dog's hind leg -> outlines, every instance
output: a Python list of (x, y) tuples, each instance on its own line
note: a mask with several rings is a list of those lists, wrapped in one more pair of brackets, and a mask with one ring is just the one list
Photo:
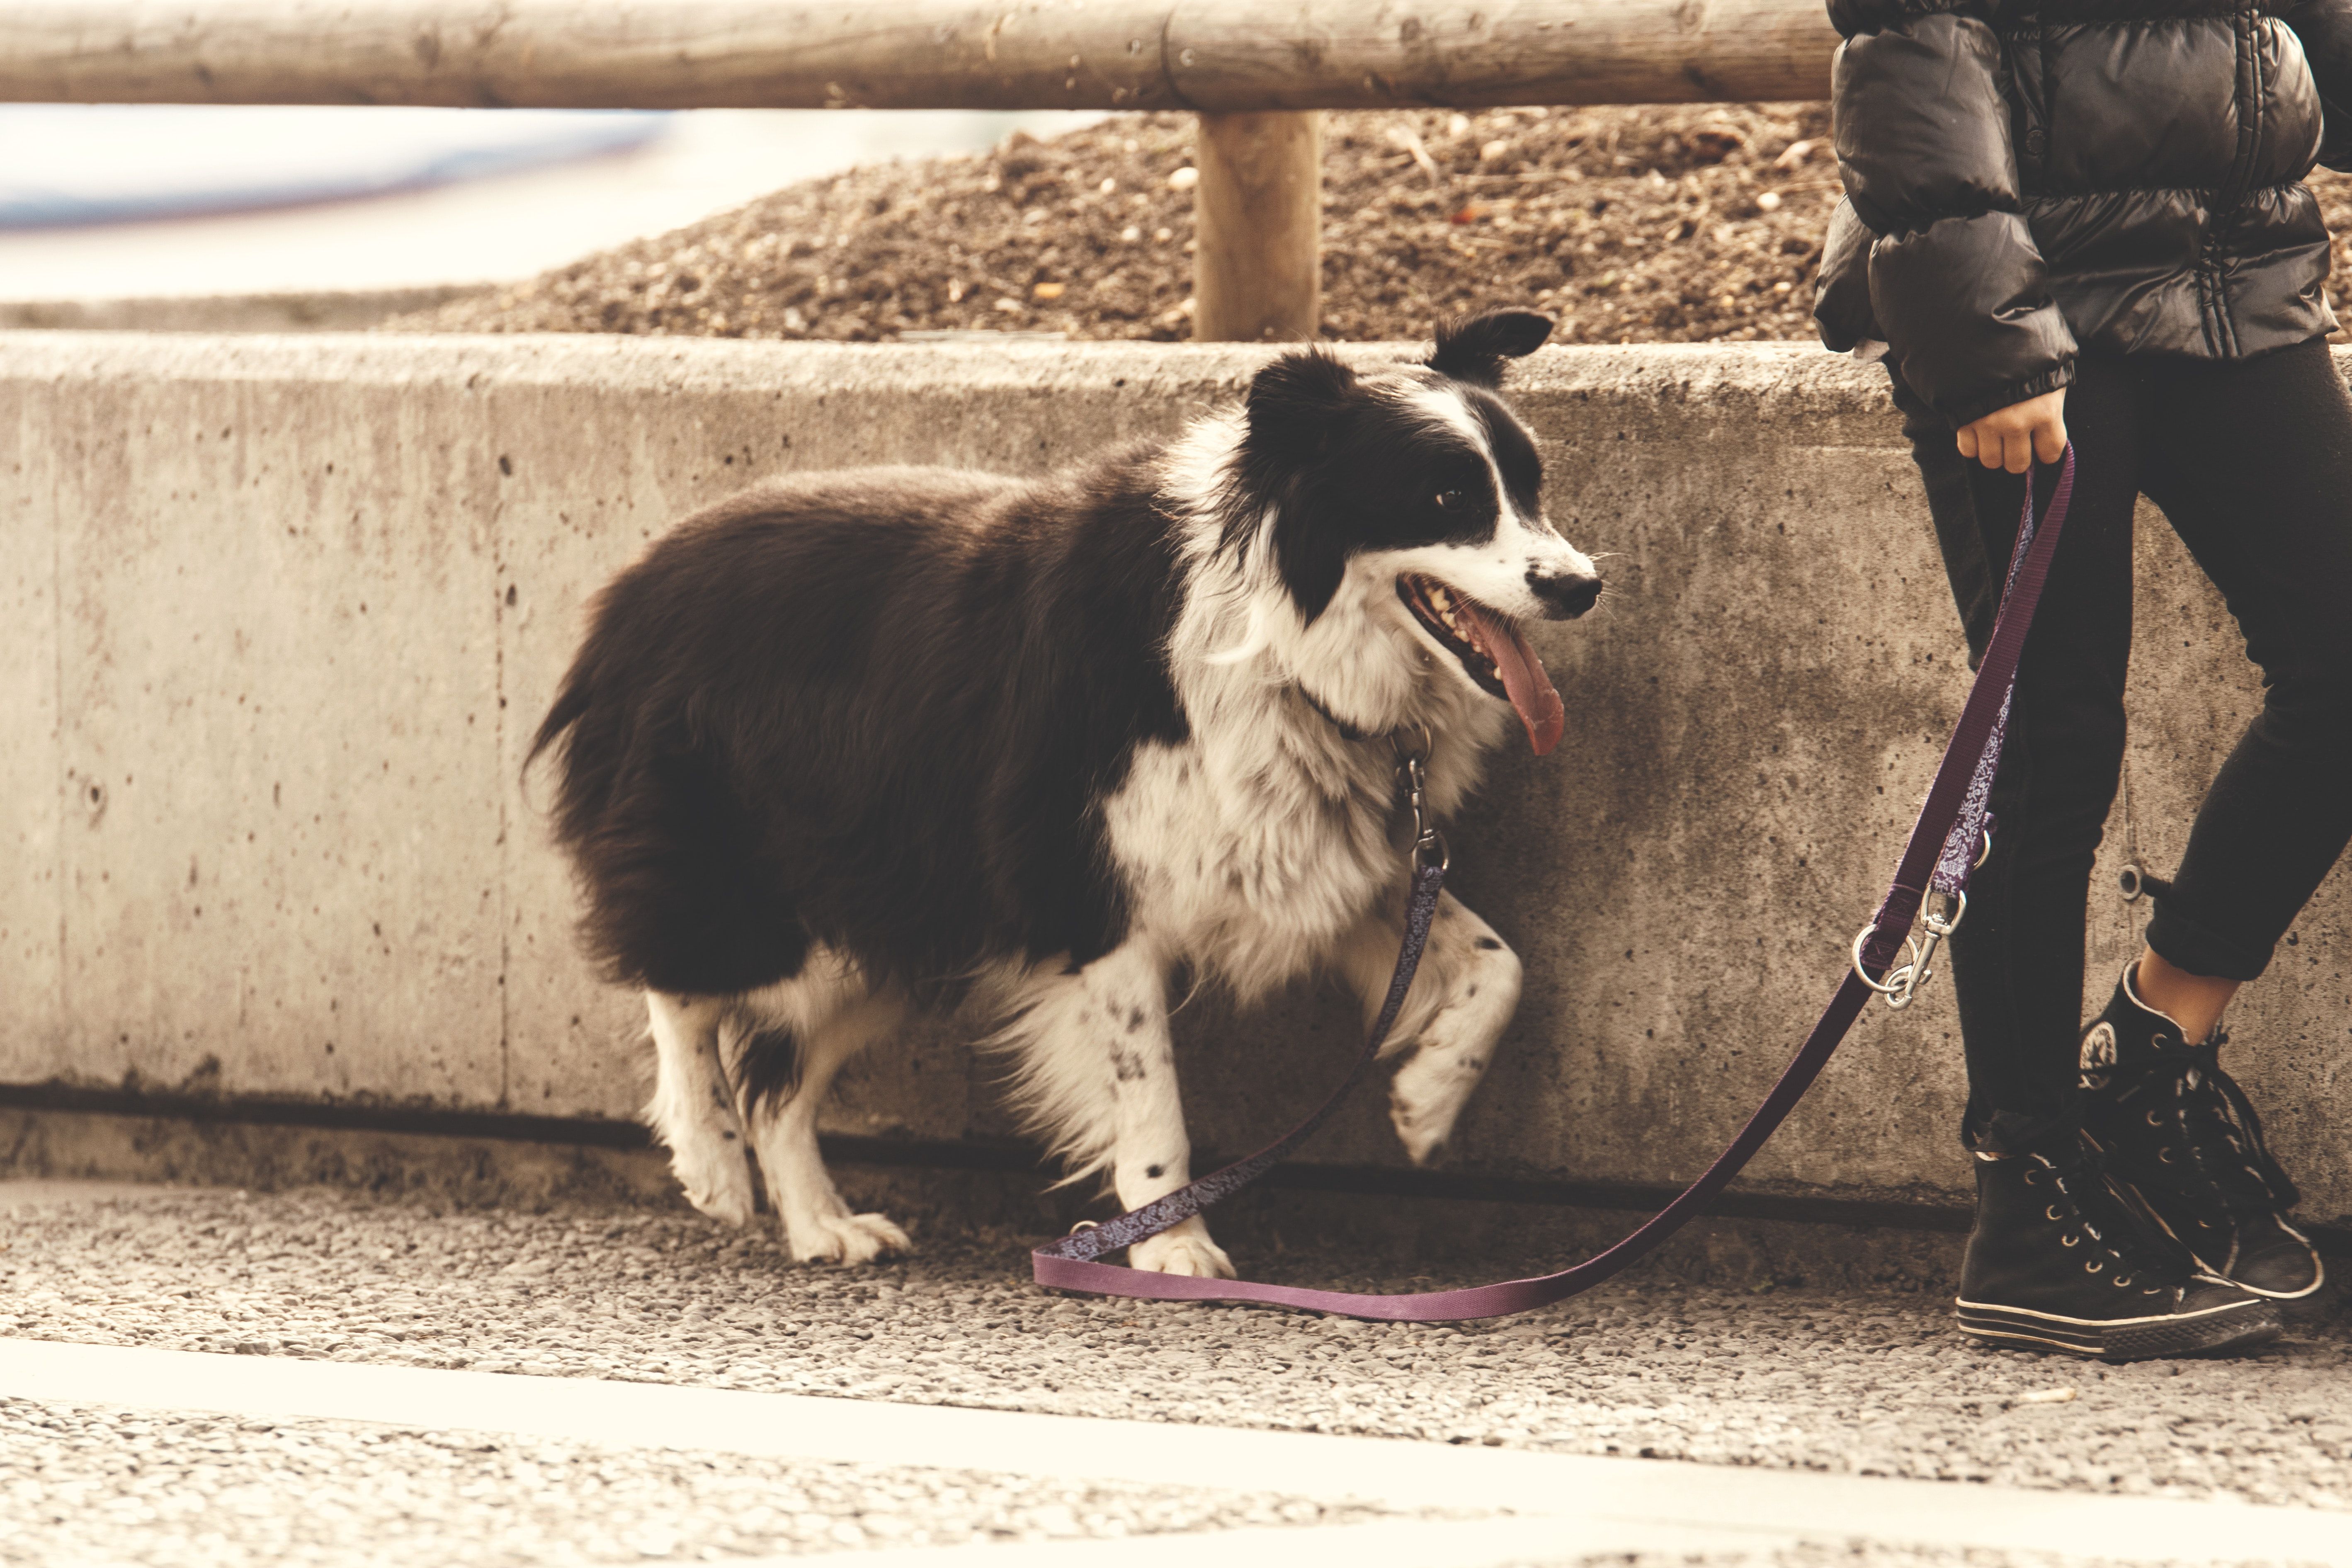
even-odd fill
[[(1425, 1164), (1450, 1138), (1462, 1109), (1479, 1082), (1516, 1008), (1521, 987), (1521, 963), (1489, 925), (1447, 893), (1442, 896), (1412, 988), (1381, 1053), (1402, 1058), (1391, 1083), (1391, 1120), (1413, 1163)], [(1402, 939), (1402, 901), (1392, 899), (1381, 913), (1364, 922), (1343, 946), (1339, 964), (1364, 1004), (1368, 1021), (1376, 1016), (1389, 989)]]
[[(1190, 1150), (1173, 1058), (1163, 969), (1153, 956), (1131, 943), (1073, 973), (1035, 975), (1020, 988), (1021, 1012), (992, 1044), (1017, 1054), (1016, 1086), (1028, 1119), (1042, 1129), (1078, 1178), (1108, 1167), (1121, 1207), (1137, 1208), (1188, 1184)], [(1234, 1278), (1235, 1270), (1199, 1215), (1130, 1247), (1129, 1262), (1139, 1269), (1212, 1278)]]
[(646, 1116), (658, 1137), (672, 1152), (672, 1167), (689, 1202), (704, 1215), (735, 1225), (749, 1224), (754, 1214), (755, 1194), (734, 1097), (719, 1058), (719, 1034), (729, 1004), (719, 998), (679, 996), (648, 991), (646, 999), (656, 1058), (656, 1086)]
[[(912, 1249), (905, 1231), (881, 1214), (854, 1214), (824, 1169), (817, 1141), (817, 1113), (838, 1069), (860, 1050), (906, 1020), (909, 1008), (896, 994), (876, 992), (852, 967), (822, 950), (813, 952), (801, 977), (742, 999), (744, 1011), (757, 1022), (744, 1047), (772, 1054), (765, 1071), (753, 1060), (738, 1061), (737, 1075), (767, 1192), (794, 1258), (858, 1263)], [(780, 1065), (772, 1054), (790, 1051), (795, 1059)]]

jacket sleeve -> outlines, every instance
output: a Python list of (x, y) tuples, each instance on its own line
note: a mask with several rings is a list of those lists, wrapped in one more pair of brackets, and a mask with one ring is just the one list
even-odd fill
[(2325, 127), (2318, 162), (2334, 170), (2352, 170), (2352, 0), (2303, 0), (2288, 8), (2283, 17), (2300, 39), (2323, 105)]
[(1844, 353), (1869, 340), (1884, 338), (1873, 317), (1868, 287), (1869, 249), (1874, 238), (1857, 216), (1851, 200), (1842, 200), (1834, 209), (1823, 243), (1823, 253), (1816, 284), (1814, 317), (1825, 347)]
[(1832, 68), (1836, 147), (1848, 199), (1872, 235), (1867, 272), (1871, 308), (1912, 389), (1955, 426), (2071, 383), (2076, 344), (2048, 289), (2044, 265), (2022, 213), (2000, 40), (1986, 19), (1984, 0), (1831, 0), (1831, 16), (1844, 36)]

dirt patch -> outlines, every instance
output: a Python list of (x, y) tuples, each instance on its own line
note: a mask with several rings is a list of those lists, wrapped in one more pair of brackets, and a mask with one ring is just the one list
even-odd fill
[[(1505, 303), (1535, 303), (1560, 318), (1558, 342), (1711, 342), (1813, 338), (1809, 308), (1822, 236), (1840, 193), (1823, 104), (1330, 113), (1325, 119), (1324, 336), (1344, 340), (1420, 339), (1438, 317)], [(1125, 116), (1043, 142), (1017, 133), (990, 154), (872, 166), (790, 187), (687, 228), (600, 253), (525, 282), (394, 320), (391, 331), (575, 331), (876, 342), (927, 331), (1054, 332), (1076, 339), (1183, 340), (1191, 336), (1192, 124), (1190, 115)], [(2311, 182), (2338, 232), (2352, 219), (2352, 178), (2321, 170)], [(2352, 290), (2337, 285), (2336, 309), (2352, 319)]]

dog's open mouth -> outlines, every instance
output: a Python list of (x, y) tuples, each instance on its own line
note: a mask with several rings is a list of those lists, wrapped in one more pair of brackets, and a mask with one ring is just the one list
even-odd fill
[(1431, 635), (1457, 658), (1473, 682), (1489, 694), (1510, 702), (1527, 729), (1535, 754), (1545, 755), (1558, 743), (1565, 729), (1564, 707), (1542, 665), (1525, 640), (1512, 618), (1429, 577), (1408, 573), (1396, 579), (1399, 596)]

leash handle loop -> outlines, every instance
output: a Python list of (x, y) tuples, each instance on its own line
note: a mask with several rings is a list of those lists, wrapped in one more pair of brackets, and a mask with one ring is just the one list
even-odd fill
[[(2034, 527), (2032, 476), (2027, 479), (2025, 510), (1995, 629), (1886, 895), (1861, 936), (1835, 994), (1761, 1105), (1712, 1164), (1661, 1212), (1615, 1245), (1580, 1264), (1552, 1274), (1458, 1289), (1395, 1295), (1342, 1292), (1147, 1272), (1099, 1262), (1102, 1256), (1157, 1234), (1247, 1186), (1318, 1129), (1369, 1071), (1397, 1017), (1425, 947), (1446, 868), (1414, 856), (1404, 938), (1389, 993), (1351, 1072), (1307, 1118), (1272, 1144), (1155, 1202), (1034, 1249), (1032, 1275), (1044, 1287), (1127, 1298), (1250, 1302), (1393, 1321), (1465, 1321), (1507, 1315), (1558, 1301), (1603, 1282), (1647, 1254), (1709, 1205), (1786, 1119), (1822, 1069), (1875, 990), (1881, 990), (1929, 890), (1962, 894), (1989, 820), (1983, 807), (1999, 759), (2017, 667), (2070, 503), (2075, 455), (2068, 447), (2045, 519)], [(1961, 903), (1930, 919), (1927, 952), (1914, 960), (1921, 970), (1936, 939), (1957, 928)], [(1953, 843), (1959, 845), (1959, 881), (1945, 888), (1942, 872)]]

